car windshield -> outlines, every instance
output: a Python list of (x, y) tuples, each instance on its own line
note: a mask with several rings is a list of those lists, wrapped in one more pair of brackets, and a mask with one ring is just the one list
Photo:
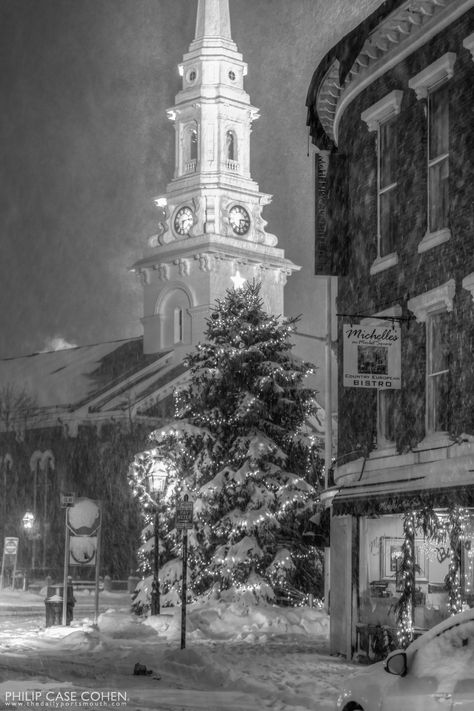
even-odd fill
[(457, 625), (445, 631), (418, 648), (410, 666), (410, 673), (419, 678), (431, 677), (438, 681), (438, 691), (452, 692), (458, 682), (469, 679), (474, 679), (474, 621), (469, 621)]

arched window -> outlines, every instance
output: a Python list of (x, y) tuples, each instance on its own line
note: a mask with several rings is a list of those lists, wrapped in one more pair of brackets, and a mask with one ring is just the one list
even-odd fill
[(179, 343), (183, 341), (183, 308), (174, 308), (174, 343)]
[(159, 313), (161, 322), (161, 329), (160, 348), (172, 347), (191, 343), (191, 313), (192, 301), (187, 289), (178, 286), (165, 292), (157, 307), (156, 313)]
[(189, 132), (189, 159), (192, 161), (197, 161), (198, 151), (198, 134), (196, 129), (191, 129)]
[(235, 135), (233, 131), (229, 130), (226, 133), (226, 155), (227, 159), (232, 161), (236, 160), (236, 146)]

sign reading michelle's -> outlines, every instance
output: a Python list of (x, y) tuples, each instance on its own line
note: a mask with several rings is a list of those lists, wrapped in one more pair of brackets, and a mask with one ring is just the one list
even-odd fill
[(343, 386), (348, 387), (372, 388), (381, 389), (401, 389), (401, 341), (400, 328), (398, 324), (387, 326), (343, 325)]

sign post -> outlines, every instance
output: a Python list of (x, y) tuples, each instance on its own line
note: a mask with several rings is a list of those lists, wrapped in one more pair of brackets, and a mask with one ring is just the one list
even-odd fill
[(2, 590), (4, 586), (5, 565), (7, 561), (10, 562), (13, 558), (13, 567), (11, 588), (14, 589), (15, 581), (18, 546), (19, 539), (16, 537), (5, 537), (4, 542), (0, 580), (0, 590)]
[(75, 495), (73, 494), (61, 494), (60, 496), (61, 504), (61, 508), (65, 508), (65, 548), (64, 559), (63, 582), (63, 596), (62, 619), (62, 625), (67, 626), (67, 606), (68, 584), (69, 562), (69, 538), (68, 515), (69, 508), (74, 505)]
[(193, 527), (193, 503), (188, 501), (188, 495), (184, 495), (184, 501), (178, 504), (176, 510), (176, 528), (183, 530), (183, 553), (182, 582), (182, 587), (181, 600), (182, 604), (181, 623), (181, 649), (184, 649), (186, 645), (186, 609), (187, 587), (187, 581), (188, 529)]
[(97, 620), (98, 613), (99, 561), (99, 553), (101, 522), (101, 511), (100, 502), (83, 497), (77, 498), (64, 496), (61, 501), (66, 510), (66, 532), (64, 570), (63, 621), (64, 626), (67, 621), (67, 594), (68, 572), (70, 566), (95, 566), (95, 620)]

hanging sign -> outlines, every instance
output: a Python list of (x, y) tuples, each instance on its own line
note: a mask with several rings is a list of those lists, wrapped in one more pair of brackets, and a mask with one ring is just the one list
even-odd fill
[(401, 389), (401, 335), (399, 323), (387, 326), (343, 325), (343, 387), (375, 388), (380, 390)]

